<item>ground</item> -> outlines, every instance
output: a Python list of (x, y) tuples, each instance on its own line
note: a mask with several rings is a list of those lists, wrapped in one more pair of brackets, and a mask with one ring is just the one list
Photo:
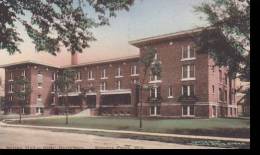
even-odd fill
[[(143, 122), (143, 128), (141, 131), (165, 133), (190, 134), (197, 135), (220, 136), (227, 137), (250, 138), (250, 119), (226, 119), (218, 118), (216, 119), (145, 119)], [(139, 120), (135, 118), (101, 117), (69, 117), (69, 124), (65, 126), (65, 118), (59, 118), (54, 118), (42, 119), (28, 120), (24, 120), (23, 124), (39, 125), (48, 126), (63, 126), (85, 128), (108, 129), (119, 130), (140, 131), (139, 126)]]
[(48, 130), (30, 129), (21, 128), (5, 127), (0, 127), (0, 149), (43, 149), (41, 148), (48, 149), (83, 149), (209, 149), (210, 147), (197, 146), (187, 145), (183, 145), (171, 143), (167, 143), (151, 141), (139, 140), (135, 140), (120, 138), (103, 137), (85, 134), (70, 133), (47, 131)]

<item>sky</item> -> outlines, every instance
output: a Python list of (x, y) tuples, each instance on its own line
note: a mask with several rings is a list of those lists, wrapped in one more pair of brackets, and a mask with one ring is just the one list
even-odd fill
[[(115, 18), (110, 18), (110, 26), (100, 27), (92, 30), (97, 41), (90, 43), (91, 47), (84, 50), (83, 54), (80, 54), (79, 59), (79, 63), (82, 63), (91, 61), (135, 55), (139, 53), (138, 49), (132, 46), (128, 43), (129, 41), (143, 38), (185, 30), (207, 25), (206, 21), (201, 19), (202, 14), (195, 13), (193, 7), (209, 0), (136, 0), (133, 6), (131, 7), (129, 12), (125, 11), (120, 11)], [(31, 60), (45, 62), (56, 65), (68, 65), (70, 62), (70, 54), (65, 49), (56, 57), (44, 52), (39, 53), (35, 51), (34, 46), (29, 38), (23, 28), (19, 26), (18, 28), (24, 41), (19, 47), (23, 53), (9, 56), (7, 52), (0, 50), (0, 65), (27, 60)], [(0, 70), (0, 76), (3, 76), (3, 70)]]

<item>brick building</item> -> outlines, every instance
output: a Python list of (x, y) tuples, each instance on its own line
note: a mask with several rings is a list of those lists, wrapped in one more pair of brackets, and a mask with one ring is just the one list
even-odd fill
[[(128, 42), (132, 45), (137, 47), (141, 50), (139, 55), (102, 61), (98, 61), (79, 64), (77, 61), (77, 54), (72, 55), (71, 66), (56, 66), (35, 62), (27, 61), (14, 64), (3, 65), (2, 68), (5, 68), (6, 77), (5, 84), (5, 92), (10, 105), (6, 108), (6, 112), (10, 112), (18, 110), (12, 95), (12, 82), (24, 74), (31, 82), (33, 91), (28, 98), (28, 102), (23, 110), (24, 114), (62, 114), (64, 107), (60, 105), (60, 97), (55, 96), (53, 92), (55, 88), (54, 83), (57, 73), (61, 70), (67, 68), (74, 68), (77, 72), (77, 88), (74, 92), (69, 94), (70, 110), (71, 113), (77, 113), (84, 110), (88, 111), (90, 115), (137, 116), (140, 105), (139, 100), (140, 93), (137, 85), (140, 79), (144, 76), (142, 71), (143, 67), (138, 61), (144, 56), (144, 48), (148, 46), (156, 48), (157, 52), (154, 59), (158, 59), (161, 64), (162, 71), (160, 76), (147, 75), (146, 82), (153, 87), (143, 93), (143, 115), (148, 116), (175, 117), (203, 117), (207, 118), (218, 117), (237, 117), (237, 106), (235, 101), (234, 80), (230, 86), (226, 68), (214, 66), (214, 61), (210, 58), (208, 54), (196, 52), (195, 46), (192, 39), (201, 29), (192, 30), (137, 40)], [(80, 96), (82, 88), (94, 88), (87, 92), (87, 97), (84, 101)]]

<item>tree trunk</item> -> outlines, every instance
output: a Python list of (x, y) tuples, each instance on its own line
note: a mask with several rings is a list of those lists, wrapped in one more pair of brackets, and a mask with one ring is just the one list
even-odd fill
[(140, 123), (139, 121), (140, 128), (141, 130), (142, 126), (142, 105), (143, 107), (142, 100), (142, 84), (140, 87), (140, 104), (141, 102), (140, 108), (139, 115)]
[(143, 90), (143, 87), (145, 80), (147, 72), (146, 70), (144, 73), (144, 76), (140, 86), (140, 100), (141, 106), (140, 104), (139, 118), (140, 119), (139, 126), (141, 130), (143, 126), (142, 124), (142, 120), (143, 106), (143, 92), (142, 94)]
[(68, 96), (66, 96), (65, 103), (65, 110), (66, 120), (66, 124), (70, 123), (68, 121), (68, 104), (67, 106), (68, 102), (67, 104), (68, 100)]
[(22, 122), (21, 118), (22, 119), (21, 115), (21, 111), (22, 109), (20, 105), (19, 112), (19, 121), (20, 125)]

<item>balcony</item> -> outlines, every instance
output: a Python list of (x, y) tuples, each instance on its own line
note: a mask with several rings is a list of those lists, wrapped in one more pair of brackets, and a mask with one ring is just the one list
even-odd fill
[(183, 95), (179, 97), (178, 100), (178, 101), (183, 102), (195, 102), (199, 100), (199, 98), (197, 96), (193, 95), (191, 96)]
[(160, 96), (158, 97), (154, 98), (156, 97), (148, 97), (147, 102), (152, 104), (161, 103), (162, 101), (162, 97)]

